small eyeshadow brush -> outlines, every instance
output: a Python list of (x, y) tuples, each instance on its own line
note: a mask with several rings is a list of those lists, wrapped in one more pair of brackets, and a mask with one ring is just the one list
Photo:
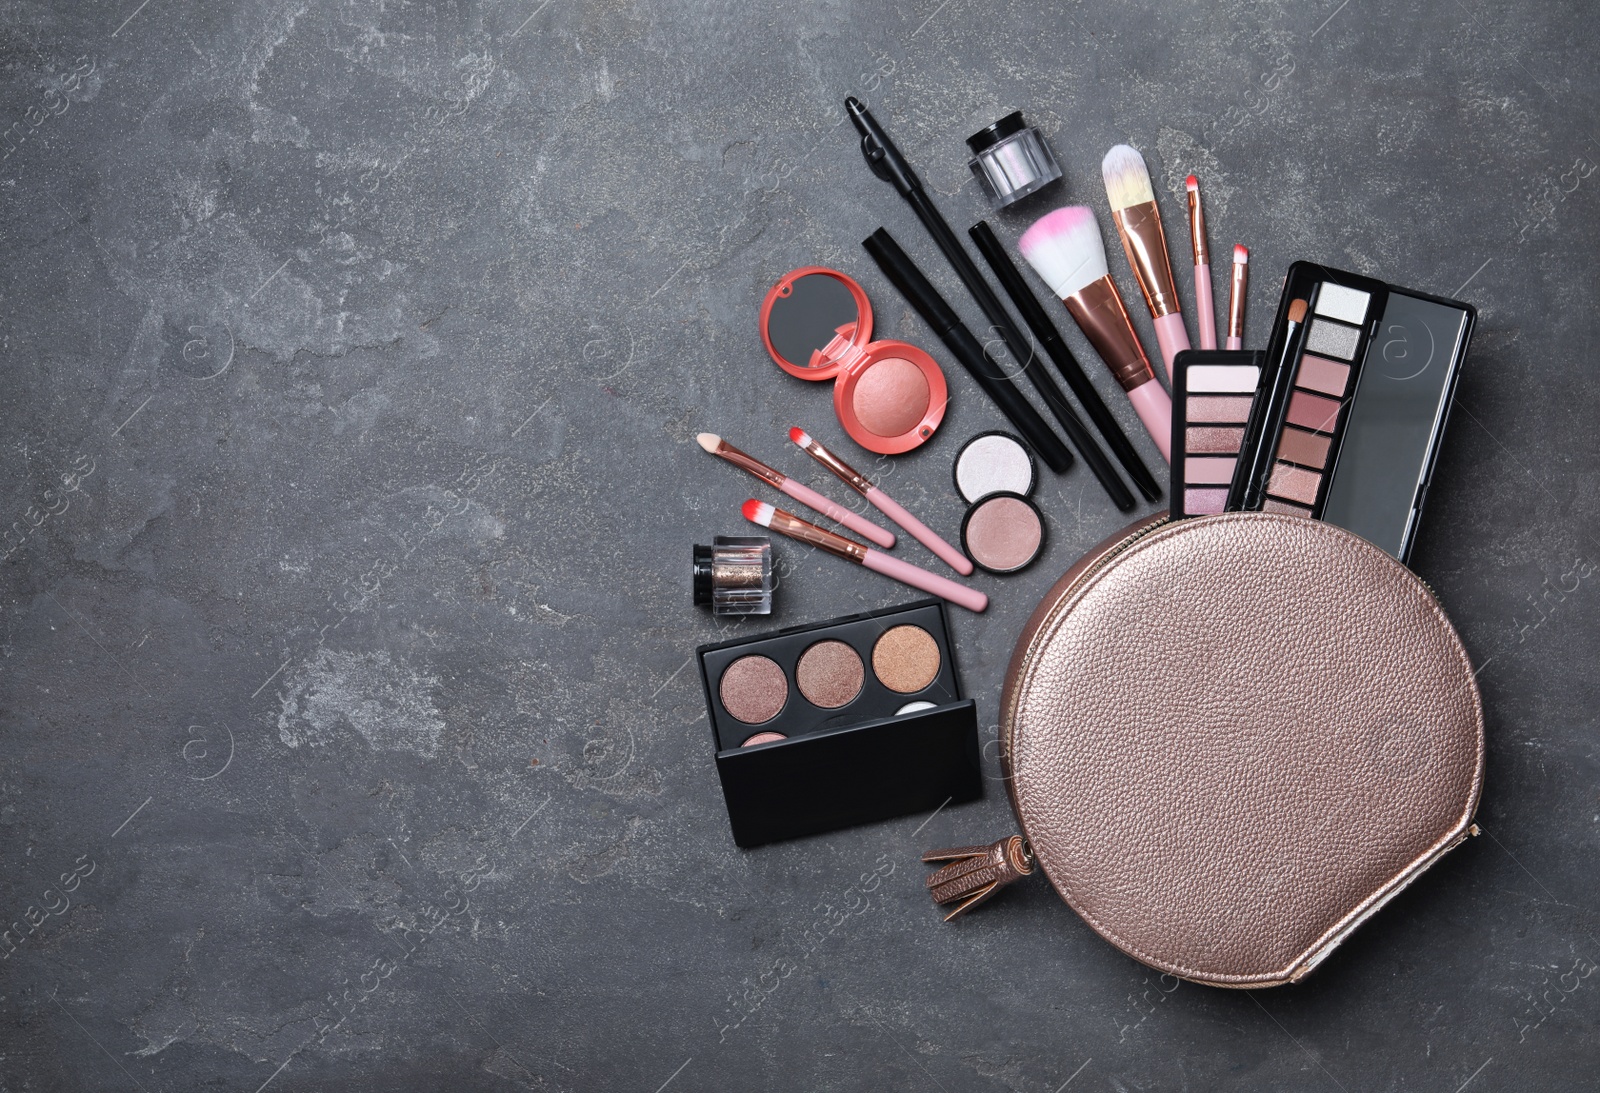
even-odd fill
[(1295, 299), (1289, 305), (1282, 350), (1264, 383), (1271, 384), (1257, 394), (1257, 408), (1248, 427), (1229, 497), (1229, 511), (1254, 511), (1262, 508), (1268, 476), (1275, 456), (1276, 441), (1293, 383), (1308, 306), (1305, 299)]

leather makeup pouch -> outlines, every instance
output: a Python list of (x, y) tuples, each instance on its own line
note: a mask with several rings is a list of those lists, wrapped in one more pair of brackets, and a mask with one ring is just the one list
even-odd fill
[(1377, 910), (1471, 832), (1485, 765), (1482, 706), (1469, 657), (1430, 589), (1387, 553), (1331, 523), (1263, 513), (1233, 513), (1170, 523), (1165, 516), (1143, 520), (1092, 550), (1061, 578), (1037, 608), (1018, 640), (1005, 681), (999, 729), (1002, 772), (1022, 833), (994, 844), (933, 852), (923, 860), (948, 863), (927, 878), (935, 899), (961, 913), (1037, 867), (1090, 928), (1149, 967), (1200, 983), (1250, 989), (1300, 980)]

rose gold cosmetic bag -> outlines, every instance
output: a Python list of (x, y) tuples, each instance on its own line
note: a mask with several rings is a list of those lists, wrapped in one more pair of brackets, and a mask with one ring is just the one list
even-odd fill
[(1139, 522), (1086, 554), (1049, 592), (1020, 635), (1005, 682), (999, 728), (1002, 770), (1023, 835), (924, 856), (946, 864), (927, 879), (935, 899), (961, 913), (1037, 867), (1083, 920), (1120, 950), (1154, 968), (1197, 982), (1224, 987), (1262, 987), (1300, 980), (1370, 916), (1471, 832), (1484, 772), (1484, 728), (1479, 695), (1466, 651), (1430, 589), (1388, 554), (1331, 523), (1260, 513), (1237, 513), (1168, 523), (1164, 516)]

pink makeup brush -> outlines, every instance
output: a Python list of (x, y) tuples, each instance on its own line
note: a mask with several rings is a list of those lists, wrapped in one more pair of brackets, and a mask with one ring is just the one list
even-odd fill
[(974, 565), (962, 552), (944, 540), (874, 484), (801, 429), (792, 426), (789, 432), (790, 440), (832, 472), (964, 577), (973, 573)]
[(742, 505), (743, 515), (753, 523), (799, 541), (804, 542), (975, 612), (985, 611), (989, 600), (985, 594), (819, 527), (771, 505), (751, 498)]
[(1177, 352), (1190, 348), (1175, 288), (1168, 250), (1146, 164), (1138, 151), (1127, 145), (1119, 145), (1112, 148), (1103, 159), (1102, 172), (1109, 202), (1130, 263), (1152, 316), (1168, 378), (1172, 377), (1172, 362)]
[(1248, 276), (1248, 250), (1244, 245), (1236, 244), (1233, 251), (1233, 262), (1230, 292), (1228, 330), (1226, 346), (1228, 350), (1242, 350), (1242, 344)]
[(1089, 207), (1072, 205), (1044, 215), (1023, 234), (1018, 245), (1025, 259), (1060, 299), (1122, 387), (1164, 458), (1170, 461), (1172, 398), (1157, 379), (1135, 332), (1120, 294), (1108, 273), (1105, 251), (1099, 227)]
[(897, 538), (893, 533), (846, 509), (806, 486), (793, 480), (726, 442), (716, 434), (704, 432), (697, 435), (697, 442), (705, 450), (765, 481), (778, 490), (884, 548), (893, 547)]
[(1203, 210), (1197, 177), (1191, 173), (1186, 180), (1186, 185), (1191, 239), (1194, 261), (1194, 287), (1198, 317), (1200, 349), (1214, 351), (1217, 347), (1216, 327), (1208, 247)]

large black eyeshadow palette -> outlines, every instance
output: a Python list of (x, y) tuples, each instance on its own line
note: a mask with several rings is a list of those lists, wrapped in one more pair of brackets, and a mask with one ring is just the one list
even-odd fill
[[(983, 790), (975, 702), (963, 697), (943, 600), (929, 600), (700, 647), (696, 651), (716, 749), (716, 762), (735, 842), (744, 847), (844, 828), (980, 798)], [(859, 658), (860, 689), (845, 701), (854, 678), (850, 650)]]

